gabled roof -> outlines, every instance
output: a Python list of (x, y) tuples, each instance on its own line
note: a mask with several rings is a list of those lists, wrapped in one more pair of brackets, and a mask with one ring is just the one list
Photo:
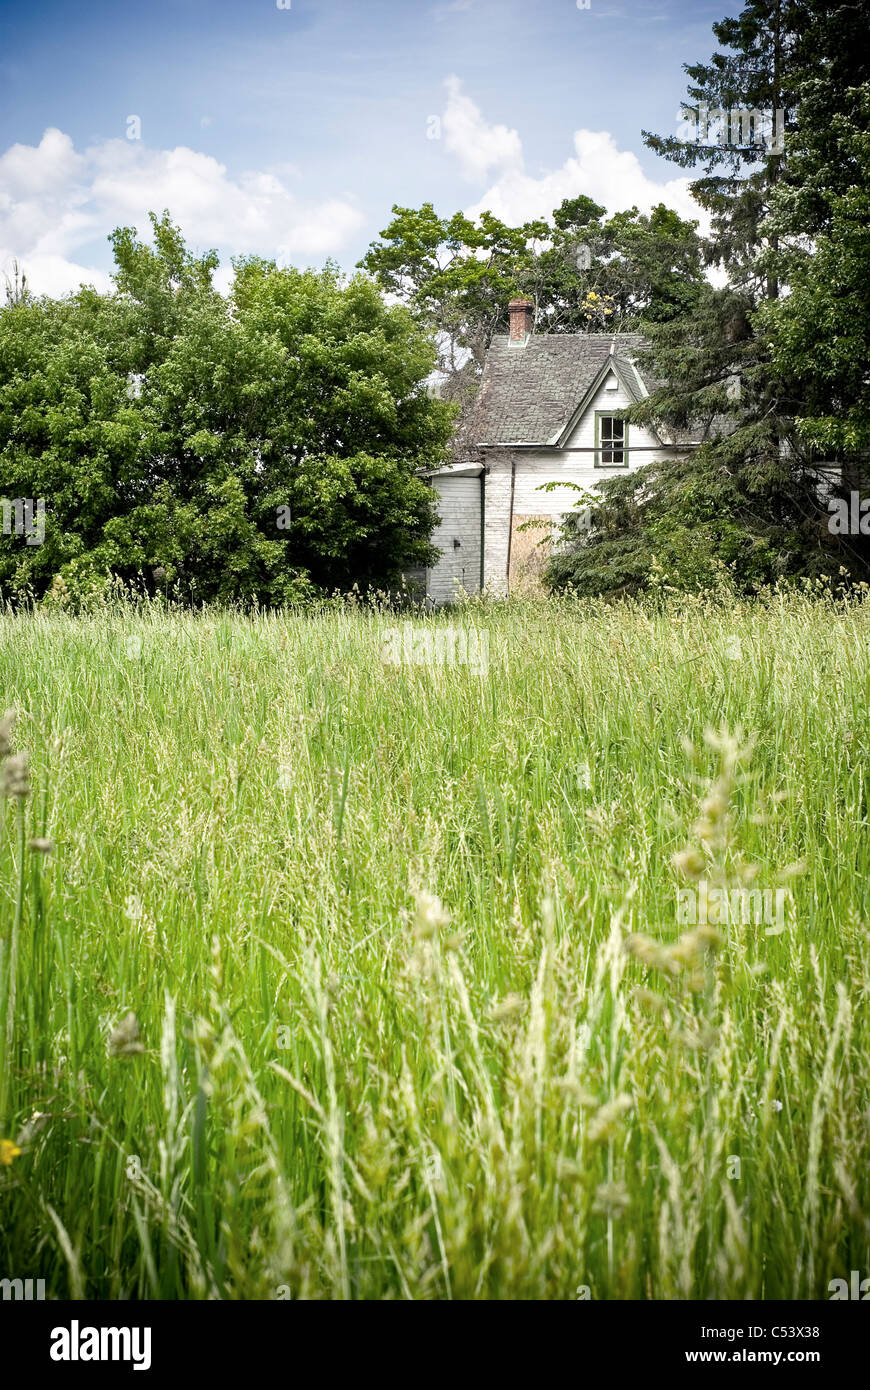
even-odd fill
[(611, 348), (611, 353), (604, 361), (564, 427), (548, 442), (561, 447), (565, 446), (588, 407), (608, 377), (614, 373), (630, 401), (635, 404), (649, 394), (636, 365), (631, 361), (619, 358)]
[[(490, 346), (468, 436), (475, 445), (563, 445), (607, 372), (612, 367), (630, 398), (636, 401), (658, 389), (662, 385), (636, 363), (636, 358), (647, 342), (640, 334), (532, 334), (523, 346), (511, 345), (507, 336), (494, 337)], [(679, 442), (691, 442), (697, 435), (685, 435)], [(666, 442), (678, 442), (668, 435)]]

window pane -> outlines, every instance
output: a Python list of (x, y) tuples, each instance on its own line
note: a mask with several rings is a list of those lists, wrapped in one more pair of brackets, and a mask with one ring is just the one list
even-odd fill
[(624, 462), (625, 423), (623, 419), (614, 417), (602, 416), (600, 420), (601, 465), (623, 466)]

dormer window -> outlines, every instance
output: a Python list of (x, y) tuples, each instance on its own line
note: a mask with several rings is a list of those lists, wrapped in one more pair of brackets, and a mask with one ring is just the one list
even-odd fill
[(627, 458), (627, 425), (624, 418), (598, 411), (595, 417), (596, 450), (595, 461), (597, 467), (625, 467)]

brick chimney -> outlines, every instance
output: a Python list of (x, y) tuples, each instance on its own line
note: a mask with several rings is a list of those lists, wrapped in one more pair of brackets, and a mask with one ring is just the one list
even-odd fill
[(509, 338), (510, 344), (524, 344), (528, 336), (532, 333), (534, 317), (534, 302), (527, 298), (514, 298), (509, 303), (508, 307), (510, 320)]

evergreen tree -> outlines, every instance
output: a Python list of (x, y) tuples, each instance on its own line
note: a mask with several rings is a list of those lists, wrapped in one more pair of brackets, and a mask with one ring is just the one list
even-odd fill
[[(646, 366), (667, 385), (627, 413), (636, 421), (698, 430), (705, 443), (692, 459), (644, 468), (628, 478), (607, 480), (590, 530), (581, 533), (568, 521), (564, 549), (549, 568), (552, 581), (588, 590), (644, 586), (653, 574), (652, 559), (666, 554), (672, 583), (718, 583), (724, 562), (742, 587), (797, 574), (835, 573), (842, 564), (858, 578), (867, 573), (861, 552), (830, 535), (818, 486), (818, 450), (837, 443), (835, 431), (814, 430), (803, 422), (809, 404), (832, 385), (813, 374), (809, 347), (832, 349), (839, 327), (830, 316), (814, 315), (807, 301), (809, 265), (819, 266), (817, 236), (832, 224), (834, 193), (853, 198), (852, 220), (860, 216), (852, 184), (866, 181), (859, 146), (868, 122), (854, 87), (868, 79), (867, 49), (857, 41), (870, 16), (867, 0), (843, 6), (815, 0), (749, 0), (738, 17), (713, 25), (721, 46), (708, 63), (687, 66), (689, 127), (679, 137), (643, 135), (649, 146), (685, 167), (703, 166), (691, 189), (713, 219), (704, 259), (727, 274), (726, 286), (705, 289), (689, 314), (645, 325), (650, 342)], [(799, 303), (804, 308), (805, 350), (800, 362), (772, 327), (792, 323)], [(857, 337), (849, 360), (857, 378), (868, 371), (864, 345)], [(793, 283), (807, 291), (789, 310), (786, 290)], [(748, 112), (766, 113), (766, 121), (748, 123)]]

